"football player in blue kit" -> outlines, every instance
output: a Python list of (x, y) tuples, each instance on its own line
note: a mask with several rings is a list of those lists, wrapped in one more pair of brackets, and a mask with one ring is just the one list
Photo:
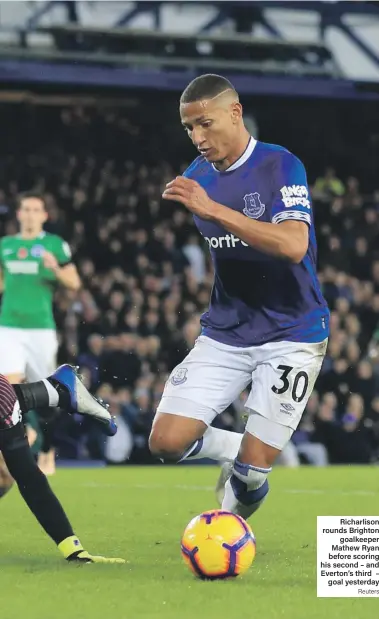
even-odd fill
[[(167, 184), (162, 198), (181, 204), (193, 213), (196, 226), (208, 244), (214, 267), (214, 283), (208, 311), (201, 318), (202, 331), (191, 352), (171, 373), (156, 414), (150, 438), (150, 451), (164, 459), (210, 458), (224, 463), (216, 495), (224, 508), (247, 518), (262, 504), (269, 490), (268, 477), (275, 459), (290, 439), (299, 422), (320, 370), (326, 350), (329, 326), (329, 311), (321, 292), (316, 272), (316, 242), (311, 203), (305, 170), (301, 161), (285, 148), (255, 140), (244, 126), (242, 108), (237, 92), (227, 79), (216, 75), (203, 75), (192, 81), (183, 92), (180, 101), (181, 123), (200, 154), (183, 174)], [(251, 382), (251, 390), (246, 403), (248, 421), (243, 435), (211, 427), (212, 421), (230, 405)]]

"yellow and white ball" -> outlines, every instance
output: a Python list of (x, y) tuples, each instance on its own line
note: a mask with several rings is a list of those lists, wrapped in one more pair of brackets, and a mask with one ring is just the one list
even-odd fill
[(202, 513), (191, 520), (184, 532), (181, 543), (182, 556), (189, 569), (200, 579), (222, 579), (234, 577), (244, 573), (251, 565), (256, 555), (256, 544), (254, 535), (248, 523), (241, 517), (225, 510), (213, 510)]

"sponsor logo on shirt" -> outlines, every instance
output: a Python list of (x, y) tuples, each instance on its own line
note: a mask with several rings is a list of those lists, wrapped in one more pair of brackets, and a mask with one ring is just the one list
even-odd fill
[(246, 194), (244, 197), (245, 206), (243, 212), (247, 217), (251, 218), (256, 219), (260, 218), (263, 214), (265, 210), (265, 204), (261, 203), (260, 194), (256, 192), (250, 194)]
[(13, 253), (15, 251), (12, 249), (4, 249), (3, 252), (4, 255), (9, 255)]
[(63, 252), (64, 252), (67, 258), (71, 258), (72, 254), (71, 255), (71, 250), (67, 242), (64, 241), (62, 245)]
[(237, 237), (232, 234), (228, 234), (221, 237), (204, 237), (208, 244), (210, 248), (216, 249), (217, 248), (232, 248), (236, 247), (238, 243), (241, 243), (243, 246), (248, 247), (248, 244), (241, 240)]
[(308, 189), (305, 185), (292, 185), (290, 186), (283, 186), (280, 190), (282, 196), (282, 200), (286, 208), (290, 208), (298, 205), (311, 209), (309, 198), (309, 194)]
[(26, 248), (22, 247), (18, 249), (17, 256), (19, 259), (23, 259), (27, 258), (28, 254), (28, 250)]
[(38, 258), (42, 256), (45, 251), (45, 250), (44, 246), (40, 245), (34, 245), (31, 250), (31, 252), (30, 252), (33, 257)]
[(13, 260), (7, 261), (5, 263), (7, 269), (10, 274), (37, 274), (39, 269), (38, 262), (33, 261), (29, 262), (21, 262), (17, 260)]

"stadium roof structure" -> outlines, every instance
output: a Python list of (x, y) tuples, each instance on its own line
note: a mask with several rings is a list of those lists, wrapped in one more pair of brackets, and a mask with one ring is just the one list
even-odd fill
[[(158, 88), (165, 90), (179, 90), (195, 76), (207, 72), (221, 72), (231, 78), (242, 93), (289, 95), (359, 99), (375, 99), (379, 97), (379, 88), (374, 84), (362, 84), (346, 78), (326, 41), (325, 34), (329, 27), (340, 28), (379, 68), (379, 56), (366, 42), (361, 40), (343, 19), (344, 15), (355, 14), (379, 17), (378, 2), (281, 2), (274, 0), (257, 2), (251, 1), (217, 2), (209, 3), (205, 0), (200, 5), (210, 5), (217, 9), (211, 21), (202, 24), (197, 32), (167, 32), (160, 27), (162, 11), (167, 2), (111, 3), (120, 7), (113, 28), (80, 23), (79, 2), (42, 2), (25, 24), (17, 26), (12, 45), (0, 45), (0, 80), (4, 82), (48, 82), (96, 85), (119, 87)], [(268, 18), (265, 9), (277, 7), (282, 10), (315, 11), (319, 17), (319, 40), (285, 40), (276, 24)], [(151, 13), (154, 18), (154, 29), (130, 28), (130, 23), (142, 13)], [(43, 18), (59, 4), (67, 10), (66, 18), (50, 25), (43, 25)], [(234, 32), (215, 33), (215, 28), (223, 24), (225, 20), (234, 21)], [(269, 38), (252, 36), (253, 24), (258, 24), (270, 34)], [(36, 36), (48, 37), (49, 45), (35, 45)]]

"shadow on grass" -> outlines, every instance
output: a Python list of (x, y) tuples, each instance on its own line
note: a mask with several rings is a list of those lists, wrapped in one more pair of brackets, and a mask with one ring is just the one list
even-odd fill
[(47, 571), (58, 570), (68, 566), (64, 562), (62, 565), (62, 560), (58, 557), (50, 556), (52, 557), (43, 557), (39, 556), (35, 557), (28, 556), (16, 555), (7, 552), (5, 555), (0, 555), (0, 567), (14, 567), (23, 568), (23, 570), (27, 572), (40, 571)]

